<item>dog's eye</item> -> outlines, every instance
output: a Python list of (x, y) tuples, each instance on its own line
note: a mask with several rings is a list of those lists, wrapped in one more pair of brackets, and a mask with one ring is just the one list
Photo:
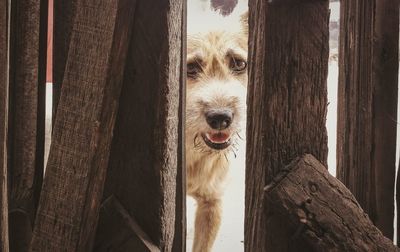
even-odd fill
[(196, 62), (191, 62), (193, 63), (188, 63), (187, 66), (187, 76), (190, 78), (194, 78), (198, 77), (198, 76), (202, 71), (202, 69), (200, 65)]
[(237, 73), (240, 73), (247, 69), (247, 62), (243, 60), (235, 58), (232, 58), (230, 64), (230, 66), (231, 70)]

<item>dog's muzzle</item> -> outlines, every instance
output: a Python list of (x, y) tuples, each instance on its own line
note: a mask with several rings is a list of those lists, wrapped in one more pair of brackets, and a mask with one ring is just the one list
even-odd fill
[(232, 123), (233, 119), (233, 114), (231, 110), (226, 108), (221, 109), (214, 109), (210, 110), (205, 113), (205, 118), (207, 123), (211, 129), (211, 131), (207, 133), (202, 133), (202, 137), (206, 145), (211, 148), (217, 150), (222, 150), (230, 146), (231, 142), (230, 134), (228, 134), (228, 129)]

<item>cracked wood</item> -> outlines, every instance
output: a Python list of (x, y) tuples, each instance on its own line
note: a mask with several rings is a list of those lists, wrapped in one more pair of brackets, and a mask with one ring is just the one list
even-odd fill
[(280, 224), (286, 228), (286, 232), (290, 235), (291, 241), (288, 245), (290, 251), (300, 251), (294, 246), (296, 240), (302, 240), (310, 247), (310, 251), (369, 251), (373, 252), (384, 251), (400, 251), (400, 249), (393, 245), (392, 241), (384, 236), (379, 229), (375, 227), (349, 190), (337, 179), (330, 175), (326, 168), (312, 155), (305, 155), (300, 158), (295, 159), (292, 163), (283, 169), (265, 189), (265, 197), (270, 207), (270, 211), (274, 212), (276, 217), (280, 220)]

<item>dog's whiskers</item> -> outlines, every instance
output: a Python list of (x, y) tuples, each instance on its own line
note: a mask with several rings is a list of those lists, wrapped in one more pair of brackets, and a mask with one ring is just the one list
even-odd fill
[(193, 143), (194, 143), (195, 148), (197, 144), (196, 143), (197, 137), (198, 139), (198, 134), (195, 134)]
[(244, 140), (240, 134), (238, 133), (240, 132), (236, 132), (237, 136), (242, 140)]
[(240, 150), (238, 149), (237, 144), (232, 144), (232, 148), (236, 151)]
[(227, 162), (229, 162), (228, 158), (225, 152), (224, 155)]

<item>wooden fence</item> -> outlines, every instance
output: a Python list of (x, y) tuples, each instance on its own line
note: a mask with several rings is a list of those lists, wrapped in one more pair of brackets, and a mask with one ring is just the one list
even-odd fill
[[(0, 3), (0, 251), (186, 251), (184, 143), (186, 0), (75, 0), (54, 2), (53, 79), (54, 101), (52, 142), (44, 179), (44, 148), (47, 21), (48, 1), (23, 1), (7, 0)], [(327, 79), (329, 48), (329, 0), (249, 0), (249, 68), (245, 224), (245, 251), (317, 251), (322, 248), (334, 249), (339, 238), (324, 229), (328, 219), (321, 220), (323, 204), (317, 205), (321, 212), (311, 214), (309, 205), (331, 194), (341, 204), (348, 199), (355, 204), (341, 221), (338, 233), (355, 217), (363, 216), (364, 230), (372, 230), (377, 247), (368, 247), (369, 251), (397, 250), (372, 224), (379, 228), (386, 237), (393, 238), (397, 109), (399, 30), (399, 0), (342, 0), (340, 25), (337, 170), (339, 179), (348, 187), (360, 204), (334, 179), (320, 172), (333, 187), (326, 194), (318, 194), (319, 180), (314, 184), (303, 177), (307, 188), (293, 195), (311, 195), (308, 199), (286, 206), (280, 201), (279, 187), (284, 189), (282, 176), (314, 167), (317, 172), (322, 166), (309, 155), (294, 165), (292, 161), (309, 152), (326, 167), (328, 150), (325, 124), (327, 108)], [(347, 243), (358, 238), (349, 234)], [(372, 221), (365, 217), (360, 205)], [(281, 225), (294, 217), (291, 223)]]

